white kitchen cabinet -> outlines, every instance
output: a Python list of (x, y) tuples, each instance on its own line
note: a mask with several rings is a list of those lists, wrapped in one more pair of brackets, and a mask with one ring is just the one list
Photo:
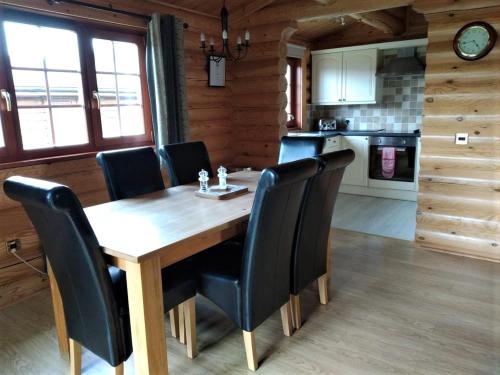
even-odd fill
[(341, 136), (336, 136), (334, 137), (326, 137), (325, 139), (325, 143), (323, 148), (322, 153), (327, 153), (334, 152), (342, 150), (342, 147)]
[(366, 50), (352, 51), (343, 53), (343, 101), (347, 103), (361, 103), (376, 102), (376, 90), (377, 82), (376, 78), (377, 60), (377, 49)]
[(376, 75), (378, 54), (376, 49), (368, 49), (364, 50), (359, 50), (340, 52), (317, 53), (312, 55), (312, 104), (319, 104), (338, 105), (351, 104), (371, 104), (376, 103), (377, 97), (377, 79)]
[(312, 78), (313, 82), (312, 102), (318, 104), (328, 104), (334, 102), (340, 101), (342, 97), (342, 53), (332, 53), (328, 54), (314, 56), (312, 60)]
[(368, 171), (369, 137), (365, 136), (344, 136), (342, 139), (342, 149), (352, 149), (355, 153), (355, 158), (351, 164), (346, 169), (342, 180), (342, 184), (345, 185), (368, 186)]

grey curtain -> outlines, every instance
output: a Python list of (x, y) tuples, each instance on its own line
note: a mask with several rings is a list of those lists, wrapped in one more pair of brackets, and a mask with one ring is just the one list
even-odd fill
[(165, 144), (181, 142), (186, 139), (187, 129), (187, 108), (185, 82), (184, 49), (183, 45), (184, 33), (184, 25), (182, 21), (170, 15), (164, 15), (154, 14), (148, 26), (146, 53), (146, 64), (148, 87), (151, 103), (154, 137), (157, 148)]

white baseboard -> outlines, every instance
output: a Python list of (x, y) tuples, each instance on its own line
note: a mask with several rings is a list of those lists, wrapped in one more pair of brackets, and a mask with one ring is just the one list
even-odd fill
[(360, 186), (341, 184), (339, 191), (342, 193), (361, 195), (380, 197), (384, 198), (405, 200), (412, 201), (417, 201), (417, 193), (416, 191), (385, 189), (376, 188)]

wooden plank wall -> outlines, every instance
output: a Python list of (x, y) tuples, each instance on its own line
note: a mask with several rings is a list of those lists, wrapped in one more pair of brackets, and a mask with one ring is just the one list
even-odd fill
[[(443, 251), (492, 260), (500, 262), (500, 40), (489, 55), (479, 61), (469, 62), (459, 59), (453, 51), (452, 44), (455, 33), (466, 23), (479, 20), (489, 22), (500, 34), (500, 7), (433, 14), (426, 17), (429, 23), (424, 115), (418, 208), (416, 240), (420, 245)], [(454, 145), (455, 134), (461, 132), (469, 133), (469, 145)], [(461, 5), (441, 0), (441, 6), (457, 6)], [(435, 5), (429, 1), (425, 2), (430, 6)]]
[(286, 134), (286, 81), (285, 77), (286, 69), (286, 44), (291, 34), (295, 29), (288, 23), (254, 24), (248, 25), (252, 35), (252, 46), (246, 59), (234, 65), (232, 91), (234, 139), (234, 148), (235, 164), (239, 166), (249, 166), (260, 169), (277, 163), (280, 135)]
[[(161, 6), (146, 5), (138, 6), (138, 1), (112, 1), (114, 7), (149, 14), (156, 11), (178, 15), (190, 25), (185, 32), (185, 52), (190, 140), (203, 140), (207, 145), (213, 165), (230, 164), (233, 159), (231, 144), (232, 130), (230, 125), (231, 115), (229, 88), (224, 89), (208, 88), (205, 67), (205, 59), (199, 48), (199, 34), (202, 29), (207, 33), (207, 39), (211, 36), (218, 38), (220, 25), (217, 19)], [(17, 238), (22, 242), (19, 254), (39, 268), (44, 268), (44, 263), (38, 239), (27, 217), (21, 207), (6, 197), (0, 188), (0, 308), (30, 296), (49, 286), (46, 279), (19, 262), (16, 258), (6, 252), (4, 248), (5, 241)], [(90, 158), (25, 167), (0, 170), (0, 182), (12, 175), (21, 175), (48, 179), (68, 185), (74, 190), (85, 206), (105, 202), (108, 198), (101, 171), (93, 158)], [(57, 8), (66, 13), (82, 12), (82, 16), (98, 19), (105, 17), (106, 13), (100, 12), (91, 12), (87, 9), (67, 5)], [(55, 9), (42, 0), (18, 1), (7, 1), (12, 4), (17, 3), (39, 9)], [(124, 17), (113, 18), (114, 22), (133, 23), (138, 25), (138, 20)], [(110, 1), (92, 1), (107, 5)]]

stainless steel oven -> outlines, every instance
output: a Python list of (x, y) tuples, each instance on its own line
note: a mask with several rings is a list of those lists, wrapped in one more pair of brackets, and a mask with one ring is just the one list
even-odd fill
[(415, 183), (415, 176), (417, 156), (417, 137), (408, 137), (370, 136), (369, 157), (369, 179), (376, 180)]

